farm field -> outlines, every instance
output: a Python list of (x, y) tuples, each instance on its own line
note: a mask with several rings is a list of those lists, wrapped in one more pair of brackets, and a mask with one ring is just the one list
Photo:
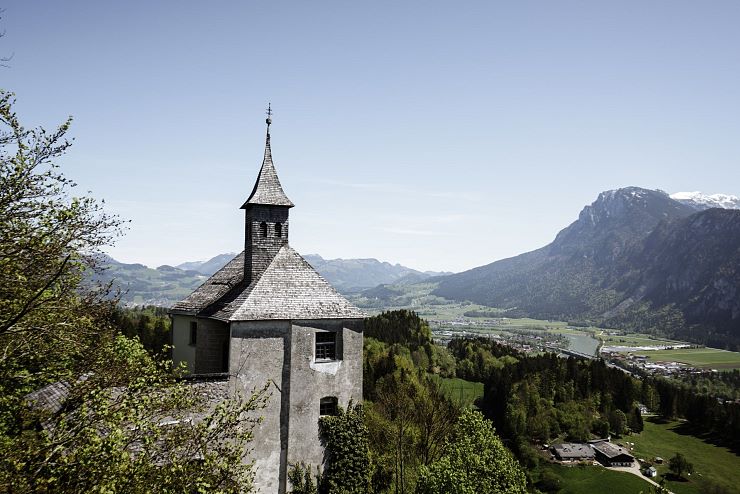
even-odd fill
[(686, 344), (684, 342), (673, 340), (655, 338), (647, 335), (635, 333), (631, 333), (623, 335), (611, 335), (604, 333), (597, 335), (607, 346), (632, 346), (636, 347), (645, 346), (662, 346), (680, 344)]
[(707, 489), (713, 483), (726, 488), (730, 492), (737, 492), (737, 486), (740, 486), (740, 456), (736, 455), (726, 448), (710, 444), (697, 437), (677, 432), (676, 428), (681, 422), (657, 423), (647, 419), (644, 423), (644, 429), (642, 433), (626, 437), (625, 440), (635, 443), (633, 454), (638, 458), (652, 459), (658, 456), (665, 460), (662, 465), (655, 465), (658, 471), (659, 476), (668, 472), (667, 461), (678, 452), (682, 453), (694, 466), (695, 473), (690, 478), (689, 482), (668, 481), (666, 487), (677, 494), (699, 494), (703, 492), (711, 492)]
[(609, 470), (600, 466), (564, 466), (551, 464), (544, 467), (557, 475), (561, 480), (561, 488), (558, 494), (590, 494), (602, 492), (609, 492), (609, 494), (637, 494), (641, 492), (648, 492), (652, 485), (633, 474)]
[(684, 363), (696, 367), (723, 369), (729, 369), (740, 368), (740, 353), (717, 349), (709, 348), (688, 348), (684, 349), (647, 351), (642, 352), (649, 357), (651, 361), (672, 361)]

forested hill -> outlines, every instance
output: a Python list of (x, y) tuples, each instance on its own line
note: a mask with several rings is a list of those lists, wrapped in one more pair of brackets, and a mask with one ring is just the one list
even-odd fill
[(737, 347), (740, 343), (740, 210), (708, 209), (700, 212), (671, 198), (664, 192), (630, 187), (601, 193), (596, 201), (583, 209), (577, 220), (559, 233), (551, 244), (537, 250), (454, 275), (440, 278), (435, 294), (446, 298), (471, 301), (496, 307), (517, 309), (519, 314), (616, 326), (686, 338), (714, 345)]

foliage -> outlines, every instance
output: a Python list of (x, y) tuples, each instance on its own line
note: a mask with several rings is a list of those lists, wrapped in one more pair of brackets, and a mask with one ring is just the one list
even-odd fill
[[(84, 270), (94, 267), (96, 253), (120, 232), (120, 221), (104, 213), (100, 204), (90, 197), (69, 197), (75, 184), (60, 173), (55, 162), (71, 144), (64, 138), (72, 120), (67, 121), (52, 133), (39, 129), (28, 130), (21, 125), (12, 109), (13, 95), (0, 90), (0, 367), (8, 371), (11, 380), (4, 387), (22, 387), (27, 390), (45, 382), (34, 377), (33, 371), (43, 366), (55, 375), (44, 375), (52, 380), (66, 375), (70, 357), (81, 355), (96, 334), (88, 316), (105, 314), (112, 306), (101, 297), (101, 291), (91, 289), (81, 294), (78, 289)], [(23, 369), (31, 373), (18, 378)], [(75, 331), (69, 331), (70, 326), (76, 326)]]
[(464, 494), (495, 493), (526, 493), (526, 479), (523, 471), (510, 452), (506, 449), (489, 421), (485, 420), (479, 412), (464, 409), (453, 432), (451, 440), (445, 448), (442, 457), (427, 467), (423, 467), (415, 491), (420, 494)]
[(153, 355), (162, 355), (170, 340), (171, 322), (166, 309), (161, 307), (148, 306), (144, 307), (126, 308), (117, 307), (112, 316), (112, 322), (124, 335), (131, 338), (137, 337), (145, 348)]
[(515, 363), (520, 353), (512, 348), (497, 343), (488, 339), (482, 338), (469, 339), (465, 338), (456, 338), (449, 342), (448, 348), (457, 361), (456, 365), (457, 377), (468, 380), (482, 382), (496, 369), (501, 369), (506, 365)]
[(292, 487), (291, 494), (316, 494), (318, 493), (316, 484), (313, 479), (310, 467), (302, 463), (295, 465), (288, 471), (288, 479)]
[(329, 494), (347, 493), (348, 494), (368, 492), (370, 484), (370, 468), (368, 430), (364, 422), (364, 412), (361, 404), (354, 404), (350, 402), (346, 411), (339, 407), (337, 414), (333, 416), (322, 416), (319, 421), (320, 435), (324, 443), (326, 459), (325, 466), (321, 480), (321, 492)]
[[(591, 438), (592, 434), (602, 437), (606, 436), (610, 430), (616, 434), (626, 434), (629, 424), (628, 413), (635, 426), (639, 425), (635, 414), (635, 402), (639, 400), (641, 390), (637, 380), (620, 370), (608, 367), (601, 361), (571, 358), (565, 359), (550, 353), (541, 355), (529, 355), (519, 354), (515, 363), (492, 369), (485, 380), (485, 390), (481, 408), (492, 419), (504, 438), (510, 439), (515, 453), (523, 461), (530, 456), (522, 446), (529, 442), (544, 443), (564, 434), (568, 440), (583, 441)], [(498, 343), (488, 342), (489, 347)]]
[(680, 478), (682, 477), (683, 473), (693, 473), (693, 464), (688, 461), (684, 455), (678, 452), (669, 460), (669, 463), (668, 463), (670, 471)]
[(397, 492), (412, 492), (419, 465), (428, 464), (438, 458), (459, 414), (458, 405), (443, 388), (438, 379), (428, 376), (423, 369), (416, 368), (408, 355), (396, 355), (394, 369), (381, 377), (376, 386), (375, 401), (369, 405), (367, 418), (375, 467), (373, 486), (377, 490), (384, 486), (388, 488), (394, 487)]
[[(85, 286), (81, 282), (86, 270), (95, 269), (100, 248), (110, 243), (120, 231), (120, 221), (105, 214), (100, 203), (89, 197), (72, 197), (73, 183), (59, 172), (56, 162), (70, 145), (65, 139), (70, 120), (53, 132), (24, 129), (12, 111), (12, 95), (0, 91), (0, 319), (0, 492), (243, 492), (251, 490), (252, 467), (241, 461), (256, 420), (251, 414), (264, 404), (265, 391), (210, 404), (199, 385), (176, 381), (168, 361), (153, 359), (137, 340), (122, 336), (113, 325), (115, 300), (104, 286)], [(31, 391), (56, 389), (57, 403), (32, 398)]]
[(41, 408), (25, 418), (42, 426), (42, 432), (37, 435), (26, 434), (12, 442), (19, 450), (3, 451), (5, 478), (3, 484), (18, 492), (74, 491), (79, 492), (149, 492), (154, 485), (159, 492), (237, 492), (251, 487), (252, 475), (251, 466), (241, 461), (245, 444), (251, 439), (251, 427), (256, 421), (248, 413), (263, 406), (264, 394), (257, 394), (248, 399), (238, 397), (215, 405), (207, 403), (198, 386), (175, 381), (167, 362), (155, 362), (137, 341), (117, 336), (98, 349), (89, 373), (71, 386), (66, 405), (58, 413)]
[(421, 346), (427, 345), (431, 343), (431, 331), (427, 322), (418, 316), (415, 312), (406, 310), (399, 310), (395, 311), (384, 312), (379, 315), (365, 319), (365, 335), (377, 339), (386, 343), (400, 343), (405, 345), (413, 350)]
[(689, 384), (663, 378), (645, 377), (644, 381), (648, 387), (653, 389), (659, 402), (658, 412), (666, 419), (670, 419), (678, 417), (688, 419), (693, 429), (718, 438), (721, 443), (734, 448), (740, 448), (740, 403), (726, 400), (707, 394), (699, 393), (695, 388)]

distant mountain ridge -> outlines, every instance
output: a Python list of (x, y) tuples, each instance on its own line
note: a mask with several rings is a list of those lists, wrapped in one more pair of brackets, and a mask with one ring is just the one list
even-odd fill
[[(163, 265), (153, 269), (141, 264), (125, 264), (107, 256), (102, 260), (107, 269), (97, 279), (104, 282), (113, 281), (124, 291), (122, 301), (130, 305), (155, 305), (167, 307), (182, 299), (235, 256), (235, 252), (218, 255), (206, 261), (197, 261), (182, 263), (176, 266)], [(445, 272), (422, 272), (397, 264), (392, 264), (374, 259), (339, 259), (327, 260), (318, 255), (305, 255), (305, 259), (340, 292), (349, 293), (387, 283), (404, 284), (416, 283), (433, 276), (450, 274)]]
[(230, 253), (220, 254), (206, 261), (195, 261), (182, 263), (175, 266), (177, 268), (183, 270), (192, 270), (210, 276), (216, 272), (237, 255), (234, 251)]
[(387, 262), (382, 262), (373, 258), (357, 259), (337, 259), (327, 260), (316, 254), (302, 256), (328, 281), (340, 291), (351, 292), (374, 287), (383, 284), (410, 284), (419, 282), (430, 277), (451, 274), (447, 272), (435, 272), (431, 271), (423, 272), (397, 264), (393, 265)]
[(577, 220), (560, 232), (551, 244), (536, 250), (460, 273), (435, 279), (439, 286), (432, 294), (454, 300), (466, 300), (495, 307), (511, 309), (523, 315), (611, 325), (675, 336), (722, 346), (740, 346), (740, 211), (727, 209), (705, 209), (697, 212), (696, 206), (672, 199), (666, 192), (632, 187), (602, 192), (593, 203), (582, 210)]

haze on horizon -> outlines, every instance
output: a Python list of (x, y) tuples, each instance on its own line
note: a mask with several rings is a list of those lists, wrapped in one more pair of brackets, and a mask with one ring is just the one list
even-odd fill
[(129, 231), (109, 253), (118, 260), (153, 266), (205, 259), (243, 247), (243, 212), (238, 209), (250, 192), (260, 166), (264, 143), (264, 107), (273, 104), (272, 150), (280, 180), (296, 207), (291, 210), (291, 244), (300, 252), (330, 258), (372, 257), (422, 270), (459, 271), (544, 246), (602, 191), (632, 185), (655, 189), (740, 195), (740, 15), (737, 2), (555, 2), (440, 2), (223, 2), (216, 6), (193, 2), (10, 1), (1, 17), (0, 55), (13, 57), (1, 72), (3, 88), (16, 92), (18, 115), (25, 124), (52, 128), (72, 114), (75, 143), (63, 161), (63, 172), (131, 223)]

